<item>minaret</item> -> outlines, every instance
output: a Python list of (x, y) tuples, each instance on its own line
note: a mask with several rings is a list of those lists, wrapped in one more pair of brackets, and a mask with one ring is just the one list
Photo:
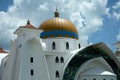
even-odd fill
[[(17, 35), (17, 38), (11, 43), (15, 45), (11, 47), (13, 47), (10, 53), (13, 53), (9, 55), (11, 56), (9, 57), (8, 58), (8, 63), (10, 63), (6, 66), (6, 70), (8, 70), (3, 73), (6, 73), (2, 76), (4, 76), (2, 80), (42, 80), (40, 79), (45, 80), (50, 80), (49, 77), (46, 61), (45, 57), (45, 53), (43, 51), (42, 42), (40, 38), (39, 39), (40, 34), (42, 31), (38, 29), (37, 29), (33, 26), (31, 25), (29, 20), (28, 20), (26, 25), (25, 26), (21, 26), (13, 33)], [(7, 75), (8, 77), (5, 76)]]

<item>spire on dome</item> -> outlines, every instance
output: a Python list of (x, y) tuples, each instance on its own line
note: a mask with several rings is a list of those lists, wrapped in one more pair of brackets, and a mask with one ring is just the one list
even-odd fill
[(59, 13), (56, 7), (56, 11), (54, 13), (54, 17), (59, 17)]
[(27, 24), (30, 24), (30, 20), (28, 18)]

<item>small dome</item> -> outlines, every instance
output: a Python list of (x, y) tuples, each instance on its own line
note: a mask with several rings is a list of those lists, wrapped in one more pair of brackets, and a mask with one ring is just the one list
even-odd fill
[(74, 24), (67, 20), (62, 18), (59, 18), (59, 13), (56, 9), (55, 13), (55, 17), (51, 19), (49, 19), (43, 22), (39, 27), (39, 29), (43, 30), (43, 32), (41, 34), (41, 38), (56, 37), (68, 37), (78, 39), (78, 33), (76, 27), (75, 28)]

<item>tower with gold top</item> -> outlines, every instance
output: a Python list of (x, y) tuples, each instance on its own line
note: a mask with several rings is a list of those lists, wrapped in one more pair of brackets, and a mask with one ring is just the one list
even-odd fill
[(59, 17), (59, 12), (57, 10), (57, 8), (54, 14), (54, 18), (49, 19), (43, 22), (39, 27), (40, 30), (44, 30), (42, 31), (44, 32), (40, 33), (40, 38), (41, 38), (44, 40), (42, 41), (46, 43), (46, 47), (47, 51), (54, 51), (65, 52), (72, 51), (76, 49), (79, 49), (80, 47), (80, 43), (78, 43), (78, 38), (79, 40), (78, 36), (78, 32), (75, 26), (74, 25), (74, 24), (67, 20)]

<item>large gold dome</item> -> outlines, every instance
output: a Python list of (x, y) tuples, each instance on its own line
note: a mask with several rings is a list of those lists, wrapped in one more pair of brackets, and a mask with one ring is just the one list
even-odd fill
[(44, 30), (42, 31), (46, 34), (42, 34), (42, 38), (53, 37), (67, 37), (76, 38), (77, 40), (78, 36), (77, 37), (78, 33), (76, 27), (73, 25), (75, 24), (73, 24), (69, 21), (65, 19), (61, 18), (59, 18), (59, 13), (56, 9), (55, 16), (56, 17), (47, 20), (42, 23), (39, 27), (39, 29)]
[(44, 22), (40, 25), (39, 29), (41, 29), (45, 31), (58, 30), (64, 30), (76, 33), (77, 35), (78, 33), (74, 25), (69, 21), (65, 19), (61, 18), (54, 17), (56, 18), (49, 19)]

